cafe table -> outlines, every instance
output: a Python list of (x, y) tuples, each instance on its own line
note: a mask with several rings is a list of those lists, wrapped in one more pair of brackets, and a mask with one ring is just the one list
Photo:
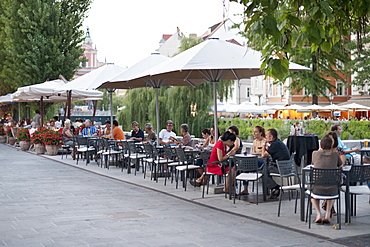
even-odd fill
[[(309, 176), (311, 168), (314, 165), (308, 165), (302, 169), (302, 176), (301, 183), (302, 183), (300, 195), (300, 215), (301, 221), (305, 221), (305, 200), (306, 196), (305, 192), (306, 186), (306, 182), (309, 182)], [(345, 202), (345, 223), (349, 223), (350, 211), (350, 198), (349, 187), (349, 183), (346, 183)], [(344, 174), (348, 177), (351, 167), (350, 165), (345, 165), (342, 170), (343, 174)]]
[(307, 154), (307, 164), (311, 164), (312, 158), (312, 152), (319, 149), (318, 135), (289, 135), (288, 138), (287, 142), (287, 146), (291, 154), (295, 152), (295, 162), (297, 166), (301, 166), (302, 157)]

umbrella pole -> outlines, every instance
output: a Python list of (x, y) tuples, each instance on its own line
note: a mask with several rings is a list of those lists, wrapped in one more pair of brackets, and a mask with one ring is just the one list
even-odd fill
[[(156, 128), (157, 134), (158, 136), (159, 134), (159, 105), (158, 94), (159, 88), (155, 88), (156, 98)], [(157, 145), (159, 145), (159, 137), (157, 136)]]
[(109, 93), (110, 97), (110, 113), (111, 129), (111, 134), (113, 139), (114, 139), (113, 130), (113, 110), (112, 101), (113, 101), (112, 99), (112, 95), (115, 90), (115, 89), (110, 88), (108, 89), (107, 89)]
[(94, 100), (93, 103), (93, 109), (92, 124), (94, 125), (95, 118), (96, 114), (97, 104), (97, 100)]
[(71, 111), (71, 98), (72, 92), (70, 89), (67, 94), (68, 107), (67, 110), (67, 118), (70, 119)]
[(213, 89), (214, 105), (214, 126), (215, 136), (215, 140), (217, 141), (219, 137), (218, 136), (218, 126), (217, 109), (217, 95), (216, 82), (213, 82)]
[(41, 125), (40, 127), (43, 127), (44, 121), (44, 115), (43, 100), (43, 96), (41, 96), (40, 99), (40, 108), (41, 118), (41, 122), (40, 126)]

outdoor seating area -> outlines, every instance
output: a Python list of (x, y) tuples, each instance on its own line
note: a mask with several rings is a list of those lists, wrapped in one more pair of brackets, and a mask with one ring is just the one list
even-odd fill
[[(99, 169), (106, 174), (112, 173), (123, 178), (135, 178), (136, 184), (145, 181), (146, 186), (159, 186), (172, 187), (175, 194), (189, 193), (193, 195), (198, 192), (197, 197), (205, 200), (209, 199), (226, 200), (240, 208), (251, 203), (261, 208), (270, 203), (276, 205), (275, 216), (281, 218), (294, 216), (298, 220), (312, 228), (311, 223), (312, 205), (309, 198), (336, 198), (337, 219), (333, 229), (342, 229), (344, 224), (355, 224), (354, 218), (369, 215), (362, 210), (356, 210), (359, 196), (362, 201), (362, 208), (364, 197), (370, 208), (369, 189), (367, 184), (370, 180), (370, 164), (347, 164), (342, 170), (338, 169), (339, 174), (344, 174), (345, 179), (323, 181), (316, 179), (325, 169), (314, 168), (310, 165), (311, 161), (308, 156), (319, 147), (318, 137), (309, 136), (310, 142), (305, 142), (305, 146), (294, 136), (289, 137), (287, 149), (293, 152), (289, 160), (277, 161), (278, 173), (269, 173), (269, 167), (274, 164), (269, 159), (253, 154), (238, 154), (231, 156), (224, 162), (208, 162), (211, 153), (210, 149), (203, 149), (198, 146), (167, 146), (158, 145), (154, 142), (139, 142), (131, 140), (114, 140), (102, 137), (94, 136), (89, 137), (80, 135), (74, 135), (72, 147), (59, 145), (56, 153), (52, 156), (44, 156), (53, 159), (86, 169)], [(214, 164), (234, 169), (236, 173), (235, 177), (229, 174), (220, 175), (209, 172), (204, 169), (203, 175), (207, 177), (204, 183), (200, 185), (188, 183), (201, 175), (198, 170)], [(280, 198), (271, 198), (267, 183), (268, 176), (272, 176), (279, 184)], [(312, 189), (316, 186), (336, 186), (338, 194), (329, 196), (319, 195)], [(241, 193), (242, 181), (251, 183), (253, 187), (246, 196)], [(36, 153), (34, 147), (26, 150), (31, 153)], [(203, 165), (197, 164), (197, 159), (203, 160)], [(369, 151), (368, 147), (362, 147), (362, 152)], [(227, 180), (229, 180), (229, 189), (225, 186)], [(7, 144), (19, 148), (8, 142)], [(296, 214), (299, 208), (300, 214)]]

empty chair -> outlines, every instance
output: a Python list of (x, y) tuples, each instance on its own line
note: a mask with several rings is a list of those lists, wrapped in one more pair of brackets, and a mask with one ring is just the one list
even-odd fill
[[(352, 165), (351, 169), (347, 178), (347, 182), (349, 184), (347, 185), (342, 186), (342, 190), (350, 195), (350, 201), (351, 199), (349, 210), (351, 214), (351, 216), (356, 216), (356, 196), (359, 195), (370, 195), (370, 187), (369, 189), (368, 184), (370, 181), (370, 165), (366, 164), (364, 165)], [(347, 186), (348, 188), (349, 191), (347, 191)], [(350, 216), (349, 219), (350, 221)]]
[(185, 191), (186, 191), (187, 181), (187, 179), (189, 171), (193, 171), (194, 173), (198, 168), (199, 170), (200, 166), (194, 165), (194, 159), (187, 156), (184, 149), (182, 148), (177, 148), (175, 149), (178, 160), (178, 165), (175, 167), (176, 171), (176, 188), (178, 188), (178, 180), (180, 175), (182, 175), (183, 186)]
[[(290, 160), (281, 161), (277, 161), (278, 171), (279, 169), (280, 185), (281, 183), (280, 189), (282, 193), (279, 197), (278, 216), (279, 218), (280, 214), (281, 204), (282, 198), (282, 194), (286, 191), (294, 191), (296, 192), (295, 205), (295, 214), (297, 210), (297, 204), (298, 194), (301, 189), (301, 182), (296, 170), (294, 159), (290, 159)], [(286, 181), (287, 185), (283, 185), (284, 183), (284, 178)], [(289, 198), (290, 200), (290, 196), (289, 194)]]
[[(258, 163), (258, 157), (256, 156), (249, 157), (247, 156), (244, 157), (240, 156), (235, 156), (234, 158), (235, 164), (236, 174), (238, 174), (235, 178), (234, 186), (236, 186), (239, 181), (239, 201), (240, 199), (240, 194), (242, 183), (242, 181), (250, 181), (257, 182), (257, 206), (258, 204), (258, 189), (259, 185), (258, 181), (261, 177), (262, 179), (263, 174), (259, 172)], [(235, 195), (236, 187), (234, 190), (234, 204), (235, 202)]]
[(76, 153), (77, 159), (76, 164), (78, 164), (79, 159), (80, 155), (85, 155), (86, 161), (86, 166), (89, 162), (90, 164), (90, 158), (93, 153), (95, 153), (95, 147), (91, 144), (93, 143), (91, 139), (90, 141), (89, 138), (81, 136), (76, 136), (76, 140), (77, 144)]

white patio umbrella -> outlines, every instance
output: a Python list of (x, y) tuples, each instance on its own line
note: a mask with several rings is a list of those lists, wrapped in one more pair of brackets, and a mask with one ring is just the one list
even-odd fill
[[(166, 80), (167, 85), (187, 82), (191, 85), (195, 86), (205, 82), (213, 82), (214, 100), (214, 125), (217, 133), (218, 124), (217, 121), (217, 99), (216, 82), (224, 79), (237, 80), (244, 78), (248, 78), (260, 75), (264, 73), (260, 70), (262, 54), (249, 48), (247, 48), (229, 42), (216, 39), (209, 39), (179, 54), (155, 67), (146, 75), (131, 81), (132, 84), (139, 80)], [(291, 63), (289, 69), (293, 71), (296, 70), (310, 70), (307, 68), (297, 64)]]
[[(342, 105), (340, 106), (342, 107), (349, 110), (354, 112), (357, 111), (364, 111), (368, 112), (370, 109), (370, 107), (367, 107), (367, 106), (356, 103), (352, 103), (348, 104)], [(367, 114), (368, 116), (368, 113)]]
[(305, 106), (294, 104), (287, 106), (284, 108), (282, 109), (285, 110), (304, 110), (307, 108), (303, 107)]
[[(31, 85), (18, 88), (16, 92), (12, 94), (13, 102), (31, 102), (40, 101), (40, 108), (42, 119), (43, 117), (43, 102), (63, 102), (67, 101), (67, 94), (65, 91), (57, 92), (55, 90), (65, 85), (65, 81), (58, 79), (57, 80), (47, 81), (42, 83), (36, 84)], [(102, 99), (103, 94), (101, 92), (94, 90), (89, 91), (80, 93), (73, 96), (71, 100), (87, 100)]]
[(304, 109), (305, 110), (319, 112), (317, 111), (322, 111), (323, 109), (323, 107), (319, 105), (313, 104), (311, 105), (305, 106)]
[[(101, 85), (105, 82), (108, 81), (126, 69), (113, 64), (108, 64), (103, 66), (77, 78), (69, 82), (54, 92), (59, 93), (68, 93), (67, 113), (67, 117), (70, 118), (70, 103), (74, 96), (82, 95), (89, 92), (94, 91)], [(113, 120), (112, 105), (112, 95), (113, 91), (108, 91), (110, 94), (110, 106), (111, 124)], [(102, 94), (101, 92), (97, 91)], [(112, 126), (113, 129), (113, 123)]]
[(367, 106), (356, 103), (351, 103), (349, 104), (341, 105), (341, 107), (352, 111), (369, 111), (370, 109), (370, 107), (367, 107)]
[(349, 110), (341, 106), (339, 106), (335, 104), (329, 104), (331, 105), (326, 105), (322, 107), (322, 111), (347, 111)]
[(9, 103), (13, 102), (12, 94), (10, 93), (2, 96), (0, 96), (0, 103)]
[(170, 58), (159, 54), (160, 53), (152, 53), (151, 55), (127, 69), (113, 78), (109, 81), (100, 86), (100, 88), (109, 88), (130, 89), (144, 87), (151, 87), (155, 89), (156, 99), (156, 127), (157, 135), (159, 132), (159, 108), (158, 91), (160, 87), (169, 86), (191, 86), (188, 82), (181, 80), (174, 80), (160, 79), (142, 78), (151, 73), (152, 69), (166, 61), (170, 60)]

